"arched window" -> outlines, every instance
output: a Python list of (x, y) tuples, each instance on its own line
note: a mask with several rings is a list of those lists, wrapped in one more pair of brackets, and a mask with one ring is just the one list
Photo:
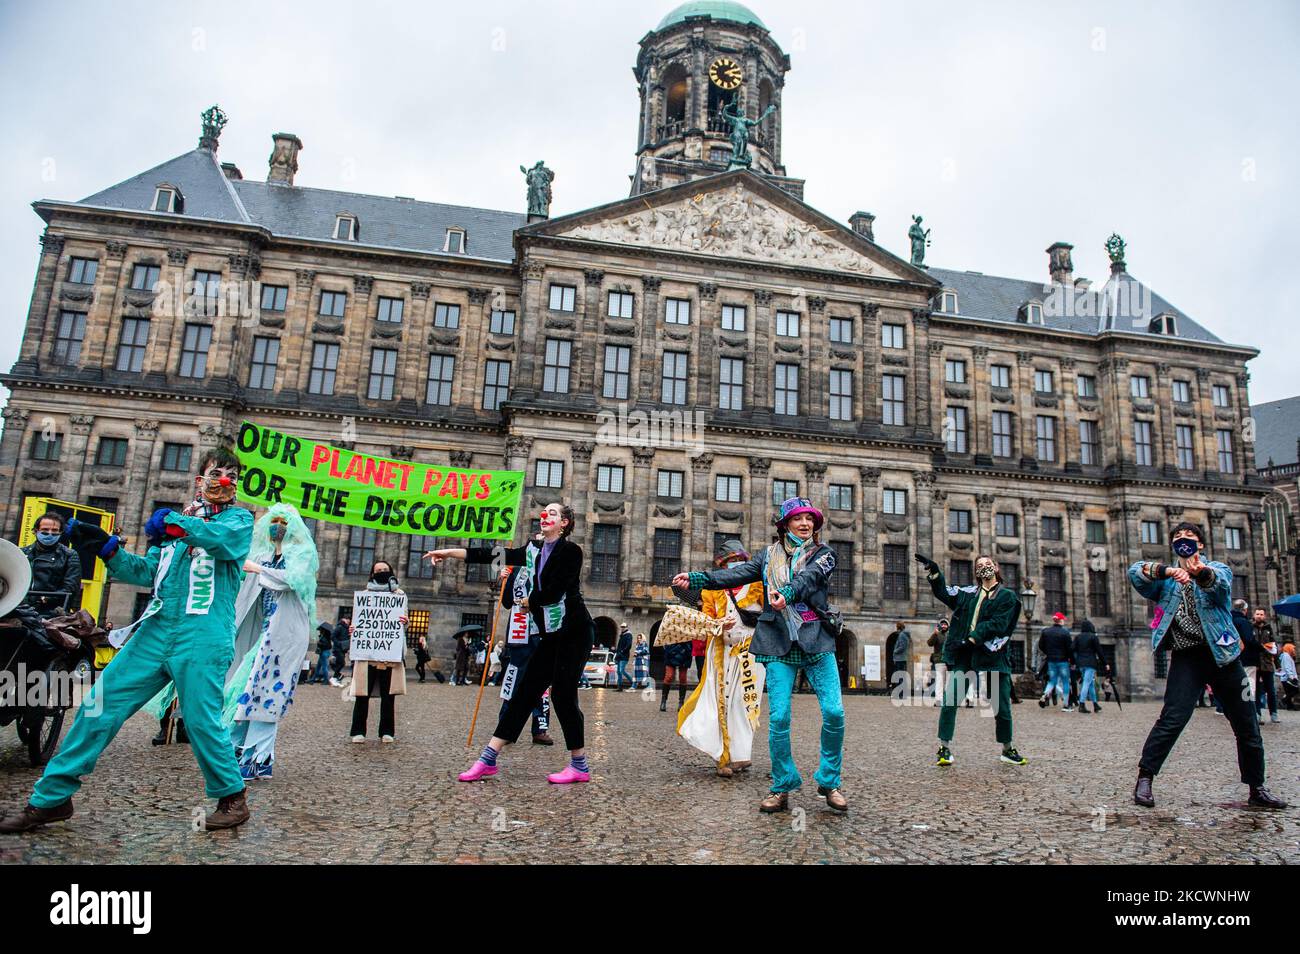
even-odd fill
[(665, 73), (663, 84), (665, 101), (664, 119), (657, 138), (666, 139), (678, 134), (684, 129), (686, 123), (689, 83), (686, 72), (680, 65), (672, 65)]
[[(765, 120), (759, 128), (759, 144), (765, 148), (772, 149), (775, 137), (775, 130), (776, 114), (774, 113)], [(764, 78), (759, 85), (759, 115), (763, 115), (774, 102), (774, 91), (771, 82)]]

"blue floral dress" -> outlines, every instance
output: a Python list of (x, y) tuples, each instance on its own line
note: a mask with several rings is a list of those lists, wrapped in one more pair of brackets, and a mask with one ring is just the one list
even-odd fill
[[(300, 676), (299, 666), (288, 672), (282, 671), (280, 655), (273, 648), (270, 632), (281, 592), (264, 586), (260, 597), (262, 614), (260, 644), (245, 689), (236, 702), (236, 722), (234, 741), (240, 749), (240, 763), (267, 765), (273, 760), (276, 727), (293, 701), (293, 694)], [(262, 560), (262, 566), (281, 571), (286, 564), (282, 555)]]

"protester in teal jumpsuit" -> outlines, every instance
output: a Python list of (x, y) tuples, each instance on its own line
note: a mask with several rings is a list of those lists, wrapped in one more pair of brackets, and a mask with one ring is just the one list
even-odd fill
[(228, 730), (222, 723), (223, 681), (234, 654), (234, 606), (244, 561), (250, 549), (253, 519), (248, 511), (232, 505), (238, 462), (225, 450), (206, 454), (197, 483), (198, 495), (185, 514), (174, 511), (158, 511), (146, 531), (160, 541), (142, 557), (118, 549), (116, 536), (107, 539), (101, 552), (113, 580), (155, 589), (149, 607), (83, 703), (57, 755), (48, 764), (23, 814), (0, 821), (1, 831), (19, 831), (71, 816), (71, 798), (126, 720), (171, 681), (175, 683), (193, 751), (204, 777), (208, 796), (222, 800), (216, 813), (208, 816), (208, 828), (229, 827), (228, 803), (238, 799), (239, 822), (247, 818), (241, 779)]

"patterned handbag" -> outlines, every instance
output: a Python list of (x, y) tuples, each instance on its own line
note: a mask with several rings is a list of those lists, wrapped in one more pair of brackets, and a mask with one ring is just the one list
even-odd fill
[(660, 625), (656, 639), (657, 645), (667, 645), (695, 640), (704, 640), (721, 633), (722, 621), (714, 619), (700, 611), (678, 604), (668, 606)]

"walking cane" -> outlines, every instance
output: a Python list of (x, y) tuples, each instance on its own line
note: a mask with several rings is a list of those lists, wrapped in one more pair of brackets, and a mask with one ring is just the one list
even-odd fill
[(493, 595), (493, 617), (490, 640), (485, 651), (485, 657), (480, 684), (466, 744), (466, 748), (472, 747), (476, 722), (490, 667), (491, 650), (496, 644), (495, 638), (500, 612), (500, 591), (496, 590)]

